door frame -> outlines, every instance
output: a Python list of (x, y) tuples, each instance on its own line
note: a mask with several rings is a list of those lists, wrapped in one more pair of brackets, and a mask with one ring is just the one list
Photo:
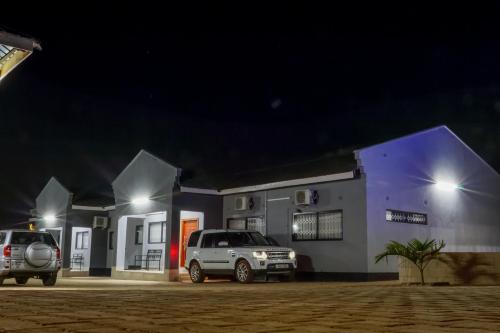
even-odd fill
[(184, 269), (184, 266), (182, 262), (183, 252), (184, 254), (188, 247), (184, 247), (183, 241), (184, 239), (184, 233), (185, 229), (184, 226), (186, 222), (191, 222), (196, 221), (197, 225), (197, 229), (192, 231), (195, 231), (200, 230), (200, 219), (197, 217), (188, 217), (190, 218), (185, 218), (180, 220), (180, 231), (179, 252), (179, 269)]

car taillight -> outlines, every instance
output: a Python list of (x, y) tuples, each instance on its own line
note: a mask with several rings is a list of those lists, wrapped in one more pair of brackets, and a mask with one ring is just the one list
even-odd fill
[(59, 247), (56, 247), (56, 259), (61, 259), (61, 252)]
[(10, 257), (11, 255), (11, 245), (5, 245), (3, 249), (3, 256), (6, 257)]

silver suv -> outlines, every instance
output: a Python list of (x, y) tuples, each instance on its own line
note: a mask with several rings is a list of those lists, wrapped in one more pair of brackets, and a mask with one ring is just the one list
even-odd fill
[(188, 244), (186, 256), (185, 267), (189, 272), (191, 280), (195, 283), (202, 283), (207, 275), (226, 275), (231, 276), (241, 283), (251, 283), (256, 275), (266, 277), (271, 274), (277, 275), (283, 280), (289, 280), (293, 279), (297, 264), (295, 253), (292, 249), (272, 245), (263, 235), (256, 231), (226, 230), (204, 230), (191, 233)]
[(26, 284), (29, 278), (37, 278), (42, 280), (44, 286), (53, 286), (56, 282), (57, 278), (57, 274), (61, 267), (61, 252), (56, 242), (50, 233), (46, 232), (39, 232), (23, 230), (0, 230), (0, 286), (6, 278), (15, 278), (17, 284), (23, 285)]

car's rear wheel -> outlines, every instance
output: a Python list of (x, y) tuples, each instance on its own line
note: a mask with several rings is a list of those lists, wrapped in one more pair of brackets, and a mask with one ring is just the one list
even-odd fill
[(0, 277), (0, 285), (2, 285), (4, 281), (4, 278), (2, 277)]
[(201, 283), (205, 280), (205, 276), (203, 271), (200, 266), (198, 262), (194, 261), (190, 266), (189, 273), (190, 273), (190, 277), (193, 283)]
[(57, 278), (57, 273), (51, 273), (42, 277), (42, 281), (44, 286), (53, 286), (56, 284)]
[(15, 277), (16, 284), (20, 285), (24, 285), (28, 282), (29, 278), (27, 277)]
[(235, 276), (237, 281), (241, 283), (250, 283), (253, 281), (254, 273), (249, 263), (245, 260), (240, 260), (237, 264), (235, 270)]

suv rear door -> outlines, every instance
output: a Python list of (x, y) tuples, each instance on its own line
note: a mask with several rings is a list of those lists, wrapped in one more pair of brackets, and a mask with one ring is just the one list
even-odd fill
[(226, 232), (218, 232), (214, 233), (208, 233), (204, 234), (201, 243), (200, 256), (201, 262), (202, 260), (203, 269), (208, 270), (225, 270), (232, 269), (229, 264), (228, 244)]
[[(36, 242), (41, 242), (53, 247), (57, 246), (53, 238), (49, 233), (45, 233), (24, 231), (12, 231), (10, 242), (11, 248), (12, 269), (26, 269), (30, 266), (25, 262), (25, 252), (29, 245)], [(53, 255), (55, 259), (55, 249)]]

